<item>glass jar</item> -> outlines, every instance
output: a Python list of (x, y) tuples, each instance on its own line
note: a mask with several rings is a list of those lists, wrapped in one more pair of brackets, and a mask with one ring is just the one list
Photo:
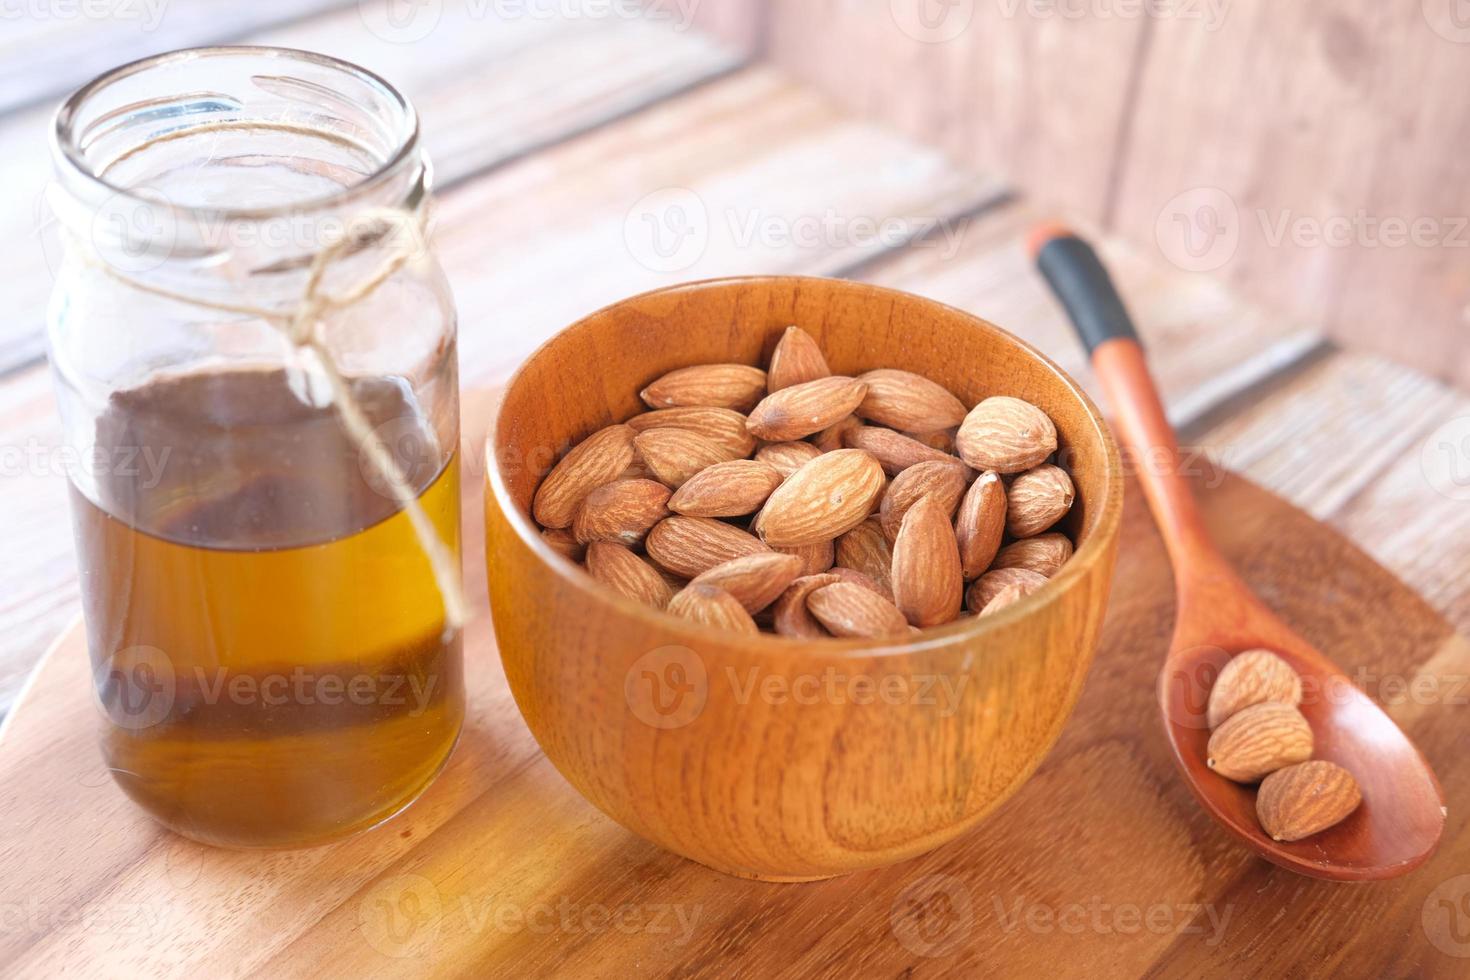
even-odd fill
[(67, 245), (48, 318), (49, 351), (71, 461), (70, 480), (84, 610), (107, 764), (123, 791), (164, 824), (203, 843), (288, 848), (319, 843), (371, 826), (415, 800), (442, 768), (459, 734), (464, 712), (458, 582), (459, 524), (456, 322), (449, 288), (422, 235), (429, 202), (429, 171), (411, 105), (382, 79), (354, 65), (312, 53), (274, 48), (219, 47), (175, 52), (124, 66), (86, 85), (61, 107), (56, 120), (54, 205)]

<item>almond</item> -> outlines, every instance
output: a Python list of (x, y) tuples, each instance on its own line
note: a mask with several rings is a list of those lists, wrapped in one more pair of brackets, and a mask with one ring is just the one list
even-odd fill
[(1214, 729), (1237, 712), (1253, 705), (1268, 702), (1280, 703), (1295, 707), (1300, 704), (1302, 697), (1302, 682), (1295, 670), (1282, 658), (1268, 650), (1254, 649), (1236, 655), (1225, 665), (1210, 691), (1207, 712), (1208, 727)]
[(795, 556), (802, 561), (802, 575), (812, 575), (827, 571), (833, 566), (835, 559), (835, 541), (828, 540), (808, 545), (772, 548), (777, 552)]
[(891, 603), (870, 589), (848, 582), (838, 582), (815, 589), (807, 598), (807, 606), (814, 617), (833, 635), (841, 637), (874, 637), (900, 635), (908, 633), (908, 625), (902, 613)]
[(1257, 798), (1257, 815), (1263, 827), (1273, 840), (1288, 842), (1300, 840), (1340, 823), (1355, 811), (1361, 803), (1361, 792), (1353, 776), (1339, 765), (1323, 760), (1316, 760), (1282, 768), (1267, 776), (1260, 786)]
[(818, 450), (823, 453), (831, 452), (845, 447), (845, 436), (849, 431), (862, 427), (861, 421), (854, 416), (849, 416), (832, 426), (813, 436), (811, 440)]
[(1071, 509), (1075, 494), (1071, 479), (1061, 468), (1050, 464), (1043, 464), (1021, 474), (1012, 481), (1007, 493), (1007, 531), (1015, 537), (1025, 538), (1049, 529)]
[(689, 516), (728, 517), (751, 514), (758, 510), (782, 480), (780, 473), (773, 467), (761, 461), (741, 459), (717, 463), (698, 472), (685, 481), (668, 501), (669, 510)]
[(703, 469), (730, 459), (728, 450), (690, 431), (671, 427), (654, 429), (635, 436), (633, 443), (639, 455), (660, 481), (672, 488), (677, 489)]
[(958, 548), (947, 505), (933, 495), (921, 498), (910, 507), (903, 519), (893, 546), (892, 585), (895, 604), (911, 624), (921, 628), (950, 622), (958, 615), (963, 597), (963, 583)]
[(956, 519), (955, 530), (961, 558), (962, 572), (966, 581), (972, 580), (985, 572), (996, 558), (1004, 533), (1006, 509), (1006, 489), (999, 475), (991, 471), (982, 474), (971, 484), (962, 501)]
[(749, 365), (728, 363), (700, 365), (678, 369), (665, 374), (649, 385), (639, 395), (651, 408), (688, 407), (713, 407), (730, 409), (739, 412), (749, 411), (765, 393), (766, 373)]
[(747, 458), (754, 450), (757, 442), (746, 428), (746, 416), (730, 409), (711, 407), (687, 407), (654, 410), (630, 418), (626, 423), (638, 433), (657, 428), (675, 428), (692, 432), (725, 449), (727, 459)]
[(746, 610), (728, 591), (706, 584), (692, 583), (672, 597), (667, 606), (668, 611), (674, 615), (716, 628), (749, 634), (758, 634), (758, 627)]
[(1019, 584), (1010, 584), (999, 590), (979, 611), (976, 615), (982, 617), (993, 614), (1020, 601), (1030, 594), (1027, 588)]
[(819, 346), (809, 333), (794, 325), (787, 328), (775, 348), (770, 359), (768, 373), (768, 391), (773, 392), (828, 376), (832, 373)]
[(575, 563), (581, 563), (585, 555), (585, 548), (582, 543), (578, 542), (572, 532), (566, 529), (541, 529), (542, 540), (554, 550)]
[(767, 441), (792, 441), (827, 429), (849, 416), (862, 400), (867, 387), (862, 383), (849, 377), (832, 376), (793, 385), (767, 395), (751, 412), (746, 425), (753, 435)]
[(783, 482), (771, 495), (757, 519), (756, 527), (768, 545), (783, 547), (806, 545), (836, 538), (865, 520), (883, 487), (883, 471), (873, 456), (858, 450), (846, 449), (824, 454), (806, 464)]
[(854, 569), (841, 566), (833, 566), (829, 572), (840, 580), (852, 583), (870, 589), (890, 602), (894, 601), (893, 593), (887, 581), (880, 581), (865, 573)]
[(894, 476), (910, 466), (927, 461), (953, 461), (954, 457), (930, 447), (914, 439), (891, 430), (872, 426), (855, 426), (844, 433), (844, 442), (849, 448), (862, 449), (875, 457), (889, 476)]
[(722, 589), (731, 595), (752, 615), (774, 602), (800, 574), (801, 560), (794, 556), (772, 552), (749, 555), (719, 564), (695, 577), (690, 585), (709, 585)]
[(858, 379), (867, 385), (867, 393), (855, 415), (894, 429), (909, 432), (924, 432), (958, 426), (966, 417), (966, 408), (956, 397), (941, 385), (915, 373), (893, 369), (877, 369), (861, 375)]
[(805, 638), (823, 637), (829, 635), (807, 607), (808, 596), (817, 589), (842, 581), (836, 574), (821, 573), (800, 577), (793, 581), (777, 600), (774, 607), (773, 624), (777, 633), (786, 636)]
[(645, 544), (649, 557), (663, 569), (691, 579), (715, 566), (739, 557), (764, 552), (770, 550), (756, 538), (744, 531), (716, 519), (675, 515), (665, 519), (650, 531)]
[(572, 528), (576, 540), (583, 545), (596, 540), (616, 541), (631, 546), (639, 544), (653, 525), (669, 515), (670, 490), (662, 484), (646, 478), (616, 481), (598, 488), (588, 495), (579, 507)]
[(837, 539), (836, 548), (836, 564), (862, 572), (881, 584), (888, 585), (891, 595), (891, 578), (892, 556), (891, 544), (884, 533), (877, 518), (870, 518)]
[(626, 597), (660, 609), (666, 607), (675, 591), (658, 571), (623, 545), (604, 541), (595, 541), (587, 547), (587, 568), (592, 577)]
[(957, 453), (967, 464), (978, 470), (993, 470), (1002, 474), (1018, 473), (1032, 468), (1046, 460), (1057, 448), (1057, 434), (1051, 419), (1037, 407), (1021, 399), (1005, 396), (995, 396), (982, 401), (967, 415), (960, 427), (955, 440)]
[(599, 487), (616, 479), (634, 460), (633, 430), (625, 425), (612, 425), (597, 431), (570, 450), (552, 469), (539, 486), (533, 500), (533, 515), (541, 526), (554, 529), (569, 528), (572, 524), (578, 507), (586, 496)]
[(895, 538), (905, 514), (919, 500), (926, 497), (936, 499), (948, 521), (966, 490), (966, 467), (958, 460), (952, 458), (944, 461), (929, 461), (918, 463), (905, 469), (892, 479), (883, 495), (879, 512), (880, 524), (890, 541)]
[(808, 461), (822, 454), (820, 449), (808, 442), (796, 441), (787, 441), (768, 444), (760, 448), (755, 454), (756, 459), (774, 467), (783, 478), (788, 477)]
[(1237, 782), (1252, 783), (1281, 768), (1309, 760), (1313, 751), (1313, 734), (1308, 722), (1294, 706), (1272, 702), (1263, 702), (1243, 709), (1226, 719), (1209, 739), (1207, 765), (1218, 774)]
[(988, 571), (983, 574), (970, 586), (966, 599), (967, 608), (976, 613), (982, 612), (1005, 587), (1016, 585), (1023, 591), (1023, 595), (1029, 595), (1046, 584), (1046, 578), (1033, 571), (1015, 568)]
[(1000, 550), (991, 565), (992, 569), (1017, 568), (1028, 569), (1049, 578), (1056, 574), (1064, 563), (1072, 556), (1074, 549), (1072, 542), (1066, 535), (1059, 532), (1051, 532), (1013, 542)]

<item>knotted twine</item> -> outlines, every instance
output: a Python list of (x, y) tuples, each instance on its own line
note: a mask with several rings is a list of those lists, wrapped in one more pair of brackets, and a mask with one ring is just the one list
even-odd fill
[[(435, 529), (401, 466), (373, 427), (320, 331), (329, 314), (363, 301), (403, 267), (427, 262), (428, 206), (426, 202), (414, 212), (392, 207), (367, 207), (348, 220), (335, 238), (314, 254), (302, 298), (293, 310), (285, 312), (244, 304), (211, 301), (165, 289), (122, 274), (98, 255), (93, 244), (75, 241), (77, 254), (116, 280), (144, 292), (204, 309), (259, 318), (279, 331), (297, 351), (310, 354), (326, 379), (336, 411), (349, 437), (390, 490), (395, 503), (406, 513), (429, 563), (444, 602), (447, 626), (457, 631), (468, 617), (456, 560)], [(386, 255), (371, 274), (341, 294), (326, 293), (322, 283), (332, 262), (374, 235), (391, 243)]]

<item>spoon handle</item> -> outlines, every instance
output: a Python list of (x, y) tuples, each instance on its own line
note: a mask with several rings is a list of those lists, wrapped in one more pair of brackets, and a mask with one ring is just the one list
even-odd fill
[(1184, 459), (1154, 383), (1132, 321), (1108, 273), (1090, 244), (1067, 229), (1045, 224), (1033, 231), (1028, 243), (1037, 266), (1068, 313), (1074, 327), (1091, 357), (1092, 365), (1114, 413), (1114, 425), (1124, 449), (1125, 464), (1134, 470), (1165, 542), (1174, 571), (1181, 610), (1213, 595), (1238, 594), (1244, 587), (1219, 552), (1206, 529), (1184, 471)]

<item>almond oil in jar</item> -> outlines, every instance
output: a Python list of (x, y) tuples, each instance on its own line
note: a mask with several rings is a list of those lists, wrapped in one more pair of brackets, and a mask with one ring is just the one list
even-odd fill
[[(108, 720), (102, 746), (107, 764), (125, 792), (162, 822), (190, 837), (215, 844), (287, 847), (326, 841), (383, 820), (417, 796), (444, 764), (463, 719), (460, 634), (446, 625), (444, 603), (415, 530), (374, 479), (331, 408), (303, 404), (278, 370), (183, 375), (117, 394), (99, 421), (99, 443), (114, 460), (133, 454), (135, 466), (101, 480), (102, 501), (72, 490), (96, 693)], [(459, 459), (455, 456), (425, 479), (419, 502), (448, 546), (459, 552)], [(429, 438), (393, 383), (358, 383), (358, 401), (402, 438)]]

